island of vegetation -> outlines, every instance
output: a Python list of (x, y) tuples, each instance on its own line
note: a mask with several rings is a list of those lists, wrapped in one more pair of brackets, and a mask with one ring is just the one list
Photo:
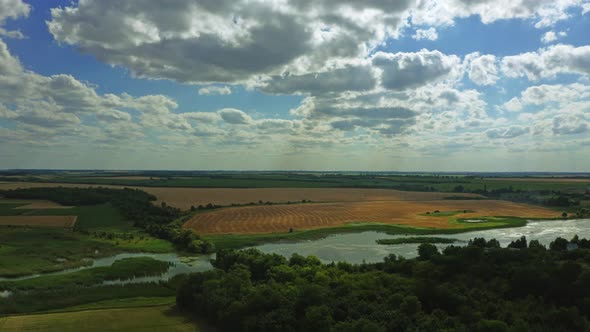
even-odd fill
[(447, 244), (454, 243), (460, 240), (450, 238), (434, 237), (399, 237), (401, 238), (385, 239), (380, 239), (376, 240), (376, 243), (384, 245), (410, 244), (420, 244), (424, 243), (437, 244)]

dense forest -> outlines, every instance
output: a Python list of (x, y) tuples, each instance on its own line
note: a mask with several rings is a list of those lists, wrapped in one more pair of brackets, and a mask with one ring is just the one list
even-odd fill
[(165, 205), (157, 206), (152, 203), (158, 199), (154, 196), (141, 190), (125, 188), (121, 189), (99, 188), (79, 188), (50, 187), (46, 188), (34, 188), (7, 190), (0, 191), (0, 195), (8, 198), (21, 199), (47, 199), (65, 205), (80, 206), (87, 205), (110, 204), (119, 210), (126, 219), (132, 221), (136, 227), (142, 228), (150, 235), (170, 241), (180, 249), (196, 253), (208, 253), (214, 251), (213, 245), (209, 242), (202, 239), (192, 231), (181, 229), (183, 215), (181, 210)]
[(381, 263), (355, 265), (344, 263), (322, 264), (317, 258), (294, 255), (289, 259), (275, 254), (265, 254), (253, 249), (238, 251), (219, 251), (214, 262), (215, 270), (192, 275), (178, 290), (177, 305), (185, 312), (208, 319), (222, 331), (520, 331), (590, 331), (590, 240), (575, 238), (570, 241), (558, 237), (547, 249), (537, 241), (527, 242), (526, 238), (517, 239), (506, 248), (501, 248), (496, 240), (473, 239), (466, 247), (449, 246), (441, 252), (432, 244), (420, 244), (417, 259), (405, 259), (391, 255)]

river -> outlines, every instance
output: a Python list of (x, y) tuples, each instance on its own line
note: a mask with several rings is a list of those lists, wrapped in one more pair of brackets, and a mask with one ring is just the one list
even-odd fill
[[(345, 261), (352, 263), (370, 262), (378, 262), (390, 254), (394, 254), (409, 258), (416, 257), (418, 244), (380, 245), (375, 242), (379, 239), (388, 239), (404, 237), (401, 235), (389, 235), (382, 232), (367, 232), (331, 235), (323, 239), (298, 242), (275, 243), (265, 244), (254, 247), (265, 253), (275, 253), (288, 257), (295, 253), (306, 256), (311, 255), (316, 256), (324, 262)], [(569, 240), (575, 235), (581, 237), (590, 238), (590, 219), (572, 220), (529, 221), (525, 227), (485, 230), (447, 235), (434, 235), (438, 237), (449, 238), (460, 240), (453, 245), (465, 245), (467, 241), (476, 237), (482, 237), (488, 240), (494, 238), (504, 247), (514, 240), (526, 235), (528, 241), (536, 239), (546, 246), (557, 237), (562, 237)], [(171, 263), (171, 267), (163, 275), (136, 278), (125, 280), (119, 280), (103, 281), (104, 285), (139, 283), (166, 281), (175, 276), (181, 274), (206, 271), (212, 269), (210, 261), (215, 255), (204, 255), (192, 257), (180, 257), (173, 253), (161, 254), (137, 253), (126, 253), (94, 260), (91, 265), (42, 275), (50, 275), (63, 274), (91, 268), (111, 265), (117, 260), (134, 257), (149, 257)], [(29, 279), (41, 276), (37, 274), (16, 278), (0, 278), (0, 281)], [(6, 297), (11, 295), (0, 292), (0, 297)], [(449, 244), (436, 245), (441, 249)]]

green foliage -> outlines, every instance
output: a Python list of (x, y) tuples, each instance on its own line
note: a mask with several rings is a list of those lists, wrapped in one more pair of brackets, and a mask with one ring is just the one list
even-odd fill
[(9, 290), (37, 290), (60, 289), (75, 286), (89, 286), (96, 285), (109, 280), (124, 280), (131, 279), (135, 277), (159, 275), (165, 272), (169, 269), (169, 263), (161, 261), (148, 257), (138, 257), (136, 258), (128, 258), (116, 261), (111, 266), (91, 268), (69, 273), (41, 276), (34, 278), (17, 281), (0, 281), (0, 289)]
[(438, 249), (435, 245), (428, 243), (423, 243), (419, 245), (418, 250), (418, 258), (422, 260), (428, 260), (435, 256), (439, 254)]
[(232, 251), (221, 250), (214, 263), (216, 270), (194, 274), (183, 282), (177, 293), (177, 305), (186, 312), (206, 318), (221, 331), (510, 331), (588, 331), (590, 327), (590, 240), (574, 238), (580, 249), (569, 251), (540, 250), (541, 246), (523, 246), (522, 239), (518, 240), (520, 250), (500, 248), (496, 240), (473, 239), (467, 247), (449, 246), (440, 254), (432, 244), (421, 244), (419, 259), (399, 259), (394, 256), (387, 257), (382, 263), (353, 265), (345, 263), (321, 264), (317, 259), (295, 255), (288, 259), (275, 255), (263, 254), (256, 250)]

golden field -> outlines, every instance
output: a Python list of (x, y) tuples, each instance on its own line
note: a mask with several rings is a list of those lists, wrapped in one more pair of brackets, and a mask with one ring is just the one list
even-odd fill
[[(418, 227), (441, 228), (460, 227), (449, 222), (451, 217), (427, 215), (424, 213), (438, 210), (442, 212), (460, 211), (451, 218), (470, 218), (500, 216), (547, 218), (559, 217), (559, 212), (540, 207), (497, 200), (418, 200), (408, 201), (399, 200), (395, 201), (374, 201), (312, 204), (253, 206), (229, 208), (221, 209), (195, 215), (183, 227), (194, 230), (199, 234), (248, 234), (261, 233), (288, 232), (290, 228), (297, 230), (335, 227), (354, 222), (383, 223)], [(463, 213), (464, 210), (475, 211)]]

